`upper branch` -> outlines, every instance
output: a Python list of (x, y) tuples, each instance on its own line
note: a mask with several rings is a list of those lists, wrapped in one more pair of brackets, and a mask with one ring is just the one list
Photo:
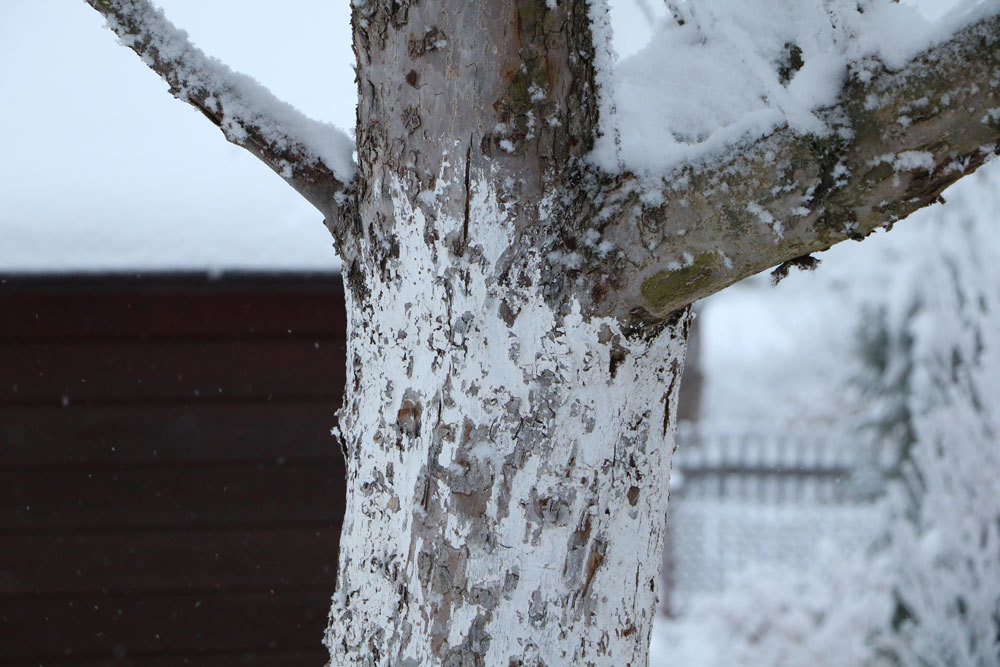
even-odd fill
[(851, 80), (843, 88), (837, 105), (824, 113), (824, 120), (833, 129), (827, 136), (804, 136), (785, 128), (756, 143), (741, 146), (713, 164), (687, 167), (672, 175), (662, 188), (662, 203), (654, 206), (640, 203), (643, 187), (635, 176), (625, 175), (603, 183), (603, 199), (607, 218), (602, 237), (623, 251), (607, 276), (599, 309), (640, 311), (660, 317), (764, 269), (822, 250), (846, 239), (862, 239), (880, 227), (888, 227), (917, 210), (940, 200), (940, 193), (957, 179), (977, 169), (999, 150), (1000, 132), (1000, 17), (992, 16), (973, 25), (894, 72), (884, 70), (866, 82)]
[(350, 205), (355, 167), (352, 160), (353, 142), (345, 133), (330, 124), (312, 120), (278, 98), (252, 78), (233, 71), (191, 44), (186, 34), (171, 24), (160, 10), (147, 0), (86, 0), (88, 4), (101, 13), (120, 40), (168, 83), (174, 96), (191, 104), (222, 130), (229, 141), (248, 150), (281, 176), (331, 221), (336, 221), (344, 205)]

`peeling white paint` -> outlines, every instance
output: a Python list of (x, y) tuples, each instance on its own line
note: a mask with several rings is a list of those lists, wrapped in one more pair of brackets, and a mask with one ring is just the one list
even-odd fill
[[(627, 338), (614, 320), (584, 318), (578, 306), (559, 314), (530, 286), (516, 293), (499, 286), (497, 272), (502, 255), (515, 241), (513, 221), (491, 185), (493, 174), (472, 173), (467, 249), (458, 256), (447, 243), (463, 232), (464, 220), (451, 218), (440, 205), (452, 170), (443, 166), (433, 197), (423, 193), (414, 207), (400, 182), (387, 183), (395, 206), (398, 258), (384, 273), (369, 271), (364, 304), (350, 296), (348, 393), (340, 424), (349, 455), (348, 504), (338, 583), (327, 638), (333, 664), (445, 665), (449, 651), (472, 651), (488, 665), (524, 663), (613, 665), (644, 664), (655, 605), (672, 437), (673, 381), (683, 364), (683, 320), (649, 340)], [(409, 412), (418, 413), (413, 434), (400, 427)], [(370, 656), (371, 645), (391, 655)]]

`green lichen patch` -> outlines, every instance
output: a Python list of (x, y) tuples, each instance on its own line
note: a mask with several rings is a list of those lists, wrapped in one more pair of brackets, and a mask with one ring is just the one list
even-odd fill
[(698, 256), (690, 265), (677, 269), (660, 272), (644, 281), (640, 289), (645, 308), (651, 313), (663, 313), (687, 302), (687, 297), (698, 292), (711, 284), (714, 276), (722, 266), (721, 258), (714, 252), (708, 252)]

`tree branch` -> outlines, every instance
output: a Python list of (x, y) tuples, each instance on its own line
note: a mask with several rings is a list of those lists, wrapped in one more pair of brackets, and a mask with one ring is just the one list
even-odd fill
[(265, 163), (326, 216), (329, 225), (336, 224), (343, 208), (353, 206), (352, 185), (355, 171), (352, 159), (353, 141), (342, 131), (330, 124), (312, 120), (279, 99), (250, 77), (233, 71), (191, 44), (186, 34), (171, 24), (160, 10), (147, 0), (85, 0), (104, 16), (110, 29), (152, 69), (166, 81), (175, 97), (191, 104), (222, 130), (227, 140), (246, 149)]
[(896, 72), (883, 71), (866, 82), (848, 81), (836, 106), (823, 114), (833, 132), (823, 137), (797, 135), (786, 128), (752, 145), (739, 146), (724, 159), (707, 165), (685, 167), (664, 182), (661, 205), (651, 206), (640, 203), (646, 186), (630, 174), (604, 186), (607, 221), (601, 236), (623, 252), (601, 288), (600, 310), (642, 312), (659, 317), (767, 268), (826, 249), (846, 239), (863, 239), (879, 227), (888, 227), (917, 210), (938, 201), (943, 190), (964, 175), (973, 172), (997, 152), (1000, 135), (1000, 17), (990, 17), (966, 29)]

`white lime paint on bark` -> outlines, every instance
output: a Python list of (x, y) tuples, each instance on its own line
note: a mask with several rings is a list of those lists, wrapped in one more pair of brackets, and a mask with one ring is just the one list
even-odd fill
[[(645, 664), (659, 569), (676, 381), (683, 362), (686, 316), (649, 340), (626, 336), (614, 320), (582, 318), (578, 307), (559, 315), (529, 288), (514, 296), (496, 280), (501, 257), (514, 241), (515, 226), (497, 199), (489, 173), (474, 174), (467, 237), (475, 240), (464, 257), (456, 257), (444, 240), (463, 231), (464, 222), (440, 207), (413, 206), (397, 181), (390, 185), (400, 252), (384, 280), (372, 275), (367, 299), (350, 303), (348, 392), (340, 423), (349, 461), (349, 499), (338, 584), (327, 638), (332, 664), (469, 665)], [(426, 202), (444, 198), (447, 188), (439, 188)], [(441, 175), (460, 171), (445, 161)]]
[[(785, 129), (706, 164), (679, 168), (652, 193), (634, 174), (602, 174), (587, 163), (601, 115), (613, 109), (597, 92), (608, 80), (603, 0), (356, 0), (352, 3), (359, 90), (356, 171), (347, 183), (347, 170), (315, 160), (264, 127), (284, 114), (260, 114), (258, 95), (238, 96), (242, 132), (233, 132), (214, 76), (190, 86), (191, 52), (163, 21), (139, 20), (153, 15), (147, 0), (87, 0), (178, 93), (284, 177), (325, 214), (344, 261), (349, 313), (349, 377), (341, 427), (348, 467), (348, 502), (338, 580), (327, 638), (332, 665), (644, 665), (653, 612), (672, 438), (673, 408), (683, 361), (689, 303), (778, 262), (806, 264), (805, 254), (870, 232), (936, 200), (942, 189), (997, 151), (1000, 18), (986, 18), (893, 73), (878, 70), (846, 83), (834, 108), (823, 111), (837, 135), (807, 138)], [(891, 152), (894, 165), (868, 163)], [(931, 90), (941, 105), (919, 105)]]
[(433, 2), (355, 5), (355, 43), (359, 61), (359, 222), (339, 232), (349, 294), (349, 387), (339, 421), (348, 462), (348, 502), (336, 591), (327, 638), (332, 665), (644, 665), (655, 607), (675, 396), (683, 361), (687, 310), (662, 323), (593, 316), (593, 300), (603, 293), (580, 266), (600, 249), (584, 235), (596, 211), (577, 175), (597, 117), (589, 3), (567, 0), (550, 9), (538, 2)]

